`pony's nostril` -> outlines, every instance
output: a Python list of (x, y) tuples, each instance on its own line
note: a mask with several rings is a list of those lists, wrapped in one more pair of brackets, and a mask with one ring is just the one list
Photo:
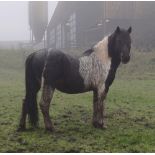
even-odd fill
[(121, 54), (121, 59), (122, 63), (126, 64), (127, 63), (129, 62), (130, 58), (130, 53), (129, 55), (125, 55)]
[(129, 57), (131, 57), (131, 53), (129, 53)]
[(122, 62), (126, 64), (127, 63), (129, 62), (130, 58), (130, 56), (127, 56), (122, 58)]

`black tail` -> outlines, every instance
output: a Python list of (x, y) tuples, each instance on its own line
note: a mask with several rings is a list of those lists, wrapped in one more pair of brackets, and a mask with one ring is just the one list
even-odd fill
[[(39, 91), (41, 84), (41, 77), (39, 77), (38, 79), (36, 76), (34, 72), (35, 68), (34, 70), (33, 61), (34, 53), (30, 54), (32, 55), (29, 55), (26, 61), (25, 68), (25, 84), (26, 90), (25, 103), (26, 109), (29, 119), (31, 125), (33, 126), (37, 126), (38, 124), (38, 115), (37, 98), (37, 92)], [(40, 82), (39, 79), (39, 78), (40, 78)]]

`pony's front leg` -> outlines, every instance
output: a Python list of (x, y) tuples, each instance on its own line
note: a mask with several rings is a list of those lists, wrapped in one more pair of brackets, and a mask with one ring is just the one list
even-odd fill
[(41, 100), (40, 102), (40, 106), (44, 119), (45, 126), (46, 130), (53, 131), (54, 129), (54, 127), (50, 118), (49, 111), (50, 103), (52, 99), (54, 91), (54, 89), (50, 86), (44, 83), (43, 87)]
[(103, 128), (103, 129), (107, 128), (105, 122), (105, 101), (104, 101), (106, 97), (106, 95), (105, 91), (100, 91), (102, 92), (98, 91), (94, 91), (93, 102), (93, 123), (94, 127), (99, 128)]

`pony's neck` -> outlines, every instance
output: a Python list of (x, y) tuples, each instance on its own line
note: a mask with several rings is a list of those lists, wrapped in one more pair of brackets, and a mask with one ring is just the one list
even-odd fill
[(108, 49), (109, 51), (108, 46), (108, 36), (107, 36), (102, 39), (104, 40), (99, 41), (94, 47), (94, 53), (98, 58), (99, 59), (104, 63), (109, 63), (107, 62), (111, 61), (111, 57), (110, 57), (109, 53)]

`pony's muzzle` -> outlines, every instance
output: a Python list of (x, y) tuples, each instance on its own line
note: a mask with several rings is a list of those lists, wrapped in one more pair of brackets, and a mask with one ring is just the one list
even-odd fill
[(127, 64), (130, 60), (130, 55), (126, 56), (122, 56), (121, 60), (123, 64)]

